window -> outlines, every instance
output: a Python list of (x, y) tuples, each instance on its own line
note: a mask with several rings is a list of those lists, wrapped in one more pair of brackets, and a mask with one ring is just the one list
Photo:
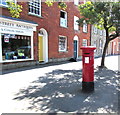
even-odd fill
[(103, 31), (101, 30), (99, 30), (100, 35), (102, 36), (103, 35)]
[(67, 12), (63, 11), (60, 11), (60, 26), (63, 27), (67, 27)]
[(94, 34), (97, 34), (98, 29), (95, 27), (93, 29)]
[(30, 0), (29, 3), (29, 13), (34, 15), (38, 15), (41, 16), (41, 0)]
[(2, 33), (1, 35), (2, 41), (2, 59), (3, 61), (10, 60), (25, 59), (30, 59), (31, 57), (31, 37), (29, 36), (16, 35), (10, 34), (6, 34)]
[(82, 46), (87, 46), (87, 39), (83, 39)]
[(77, 5), (79, 4), (79, 0), (74, 0), (74, 4)]
[(77, 20), (78, 20), (80, 19), (76, 16), (74, 16), (74, 30), (79, 30), (79, 26)]
[[(7, 6), (6, 0), (0, 0), (0, 5), (5, 6)], [(15, 2), (17, 1), (15, 0), (11, 0)]]
[(103, 30), (103, 36), (106, 36), (106, 32), (107, 31)]
[(87, 23), (84, 22), (83, 27), (83, 32), (87, 33)]
[(67, 51), (67, 37), (63, 36), (59, 36), (59, 51), (63, 51), (61, 52)]
[(102, 49), (103, 45), (103, 43), (101, 39), (99, 42), (99, 48)]

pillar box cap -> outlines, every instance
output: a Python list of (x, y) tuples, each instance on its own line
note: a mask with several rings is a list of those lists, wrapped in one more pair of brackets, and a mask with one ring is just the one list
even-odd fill
[(83, 46), (79, 49), (85, 50), (83, 49), (88, 50), (95, 50), (97, 48), (93, 46)]

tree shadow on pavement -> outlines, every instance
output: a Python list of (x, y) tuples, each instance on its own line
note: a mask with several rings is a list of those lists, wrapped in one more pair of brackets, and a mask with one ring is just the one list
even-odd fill
[(15, 96), (14, 100), (22, 101), (29, 100), (30, 105), (32, 105), (25, 109), (28, 110), (33, 110), (36, 112), (42, 111), (46, 113), (68, 112), (83, 113), (99, 112), (102, 113), (109, 112), (107, 113), (117, 112), (118, 110), (118, 94), (117, 89), (118, 91), (117, 83), (118, 85), (118, 80), (117, 73), (111, 70), (106, 69), (102, 70), (96, 70), (95, 73), (95, 91), (92, 93), (83, 93), (81, 90), (82, 84), (82, 70), (66, 70), (58, 69), (46, 74), (45, 76), (40, 76), (37, 80), (32, 82), (27, 88), (21, 89), (20, 90)]

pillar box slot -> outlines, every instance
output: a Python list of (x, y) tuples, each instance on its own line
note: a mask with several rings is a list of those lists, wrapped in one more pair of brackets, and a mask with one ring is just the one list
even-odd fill
[(88, 46), (86, 47), (81, 47), (82, 51), (82, 67), (83, 65), (82, 72), (82, 91), (86, 92), (93, 91), (94, 91), (94, 50), (97, 48), (89, 46)]

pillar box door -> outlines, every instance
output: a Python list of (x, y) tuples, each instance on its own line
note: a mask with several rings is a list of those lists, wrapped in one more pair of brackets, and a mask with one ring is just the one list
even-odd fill
[(94, 89), (94, 50), (97, 48), (90, 46), (84, 46), (86, 47), (81, 47), (82, 51), (82, 67), (83, 65), (82, 72), (82, 89), (85, 91), (90, 91), (88, 90), (93, 91)]

